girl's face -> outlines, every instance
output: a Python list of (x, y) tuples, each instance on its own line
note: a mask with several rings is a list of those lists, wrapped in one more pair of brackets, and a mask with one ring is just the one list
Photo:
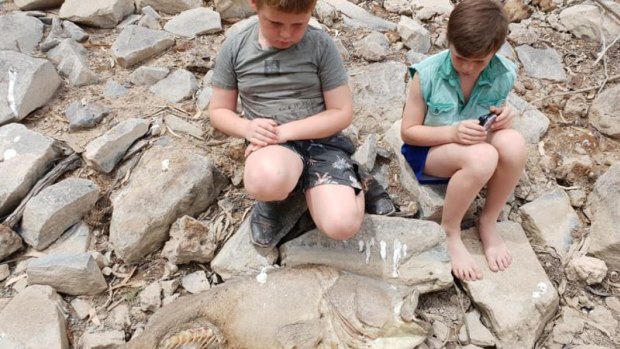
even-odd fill
[(491, 52), (483, 56), (479, 57), (465, 57), (459, 54), (456, 50), (453, 45), (450, 45), (450, 53), (452, 65), (459, 75), (461, 77), (474, 78), (478, 78), (480, 74), (487, 66), (495, 54), (495, 52)]
[(264, 5), (259, 9), (256, 8), (255, 0), (250, 2), (258, 13), (260, 34), (269, 47), (280, 49), (286, 49), (300, 42), (304, 35), (308, 26), (309, 20), (311, 16), (311, 11), (299, 14), (284, 12), (276, 8)]

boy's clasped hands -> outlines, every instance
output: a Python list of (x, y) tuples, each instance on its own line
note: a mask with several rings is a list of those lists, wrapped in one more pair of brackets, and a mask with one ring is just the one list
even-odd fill
[(245, 153), (245, 157), (249, 156), (251, 153), (268, 145), (285, 143), (288, 140), (282, 137), (283, 133), (277, 123), (273, 119), (257, 118), (258, 119), (248, 120), (247, 129), (245, 133), (245, 139), (250, 143), (247, 147)]

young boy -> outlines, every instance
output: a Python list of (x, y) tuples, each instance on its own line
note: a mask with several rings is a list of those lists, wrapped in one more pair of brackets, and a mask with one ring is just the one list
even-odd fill
[[(449, 178), (441, 224), (447, 234), (447, 242), (454, 276), (463, 280), (477, 280), (482, 278), (481, 270), (461, 240), (461, 222), (468, 208), (483, 186), (487, 185), (486, 201), (477, 223), (479, 233), (489, 267), (493, 271), (503, 271), (511, 264), (512, 258), (503, 240), (497, 231), (496, 222), (501, 211), (524, 169), (526, 160), (526, 148), (524, 139), (520, 133), (510, 128), (514, 113), (505, 103), (516, 78), (515, 64), (496, 54), (506, 39), (508, 22), (500, 4), (491, 0), (465, 0), (456, 5), (449, 18), (447, 35), (450, 49), (432, 56), (410, 67), (412, 81), (402, 119), (401, 136), (405, 143), (401, 150), (422, 184), (425, 176)], [(490, 112), (498, 116), (488, 131), (479, 124), (478, 118)]]
[[(209, 108), (210, 120), (215, 128), (229, 135), (246, 139), (248, 143), (244, 173), (244, 185), (249, 194), (258, 201), (251, 217), (251, 238), (255, 244), (264, 247), (273, 246), (290, 228), (284, 218), (290, 205), (286, 200), (293, 191), (300, 190), (304, 192), (309, 211), (317, 227), (330, 238), (340, 240), (348, 239), (359, 231), (363, 218), (365, 207), (372, 213), (385, 214), (393, 212), (394, 207), (387, 194), (373, 185), (375, 195), (370, 206), (364, 200), (362, 180), (356, 166), (350, 158), (355, 146), (339, 132), (352, 122), (352, 95), (347, 83), (348, 77), (333, 40), (325, 33), (307, 25), (317, 0), (250, 0), (251, 7), (258, 13), (258, 21), (226, 40), (219, 53), (212, 82), (213, 94)], [(239, 93), (245, 117), (241, 118), (236, 112)]]

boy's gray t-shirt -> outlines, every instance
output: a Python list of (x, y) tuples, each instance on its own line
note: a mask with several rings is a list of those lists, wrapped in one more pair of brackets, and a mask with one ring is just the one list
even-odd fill
[(318, 29), (309, 26), (301, 41), (288, 49), (263, 49), (258, 40), (258, 22), (254, 22), (248, 27), (226, 40), (221, 49), (217, 58), (211, 85), (226, 89), (237, 89), (239, 94), (245, 115), (248, 119), (261, 118), (273, 119), (280, 124), (305, 118), (326, 110), (322, 93), (346, 84), (348, 77), (336, 46), (329, 35)]

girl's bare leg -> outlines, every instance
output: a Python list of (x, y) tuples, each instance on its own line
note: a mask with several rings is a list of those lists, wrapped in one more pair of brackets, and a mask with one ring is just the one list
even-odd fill
[(499, 158), (497, 167), (487, 186), (486, 201), (478, 222), (478, 230), (489, 267), (493, 271), (503, 271), (512, 263), (512, 257), (499, 233), (496, 227), (498, 217), (508, 198), (515, 187), (524, 170), (527, 153), (526, 146), (523, 136), (517, 131), (510, 128), (493, 132), (489, 138), (489, 142), (498, 152)]
[(431, 148), (428, 155), (424, 172), (430, 175), (442, 177), (451, 177), (447, 187), (441, 224), (447, 234), (447, 243), (452, 265), (452, 271), (457, 278), (465, 280), (477, 280), (482, 278), (481, 270), (461, 240), (461, 222), (467, 210), (481, 189), (493, 174), (498, 163), (498, 154), (496, 149), (488, 143), (481, 143), (467, 146), (453, 143)]

